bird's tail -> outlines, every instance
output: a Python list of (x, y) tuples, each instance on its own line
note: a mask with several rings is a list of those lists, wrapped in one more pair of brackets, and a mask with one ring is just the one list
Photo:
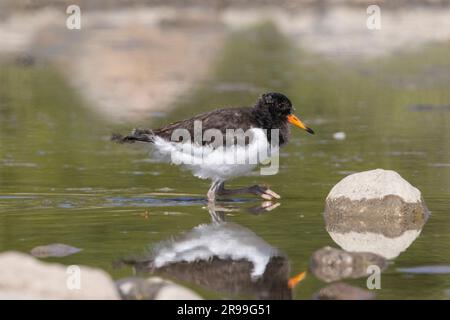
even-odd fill
[(133, 143), (137, 141), (153, 143), (154, 139), (154, 134), (152, 130), (140, 129), (134, 129), (131, 134), (131, 135), (124, 136), (120, 134), (114, 134), (111, 136), (111, 140), (116, 142), (119, 143)]

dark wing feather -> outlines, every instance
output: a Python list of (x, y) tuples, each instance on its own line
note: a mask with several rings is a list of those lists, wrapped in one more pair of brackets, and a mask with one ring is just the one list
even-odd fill
[[(158, 136), (167, 140), (172, 140), (172, 135), (176, 129), (184, 129), (188, 131), (193, 142), (194, 140), (194, 125), (195, 121), (201, 121), (202, 129), (202, 135), (206, 130), (213, 129), (219, 129), (225, 139), (226, 129), (242, 129), (244, 132), (256, 125), (252, 116), (252, 108), (229, 108), (227, 109), (220, 109), (205, 113), (192, 118), (172, 123), (161, 128), (153, 130), (153, 133)], [(203, 141), (203, 145), (208, 143)]]

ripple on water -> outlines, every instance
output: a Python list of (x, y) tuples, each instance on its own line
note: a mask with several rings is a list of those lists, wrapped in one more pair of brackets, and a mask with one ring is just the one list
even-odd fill
[(397, 268), (397, 272), (398, 271), (402, 273), (415, 274), (450, 274), (450, 266), (448, 265), (430, 265), (428, 266), (421, 266), (406, 268)]
[[(206, 199), (201, 196), (197, 197), (189, 196), (179, 196), (177, 197), (162, 198), (152, 197), (114, 197), (105, 199), (108, 203), (105, 206), (112, 207), (135, 206), (141, 206), (146, 207), (151, 206), (155, 207), (178, 206), (183, 206), (202, 205), (206, 203)], [(238, 199), (231, 199), (226, 202), (233, 203), (243, 203), (248, 202), (253, 200), (251, 199)]]
[(112, 198), (107, 198), (108, 203), (107, 206), (118, 206), (116, 207), (125, 206), (178, 206), (198, 204), (202, 204), (206, 201), (203, 198), (185, 197), (163, 198), (149, 197), (134, 197), (130, 198), (122, 197), (116, 197)]
[(432, 167), (443, 168), (450, 168), (450, 163), (432, 163), (428, 165)]
[(8, 195), (0, 195), (0, 200), (4, 200), (3, 199), (7, 200), (12, 199), (12, 200), (17, 199), (35, 199), (39, 197), (35, 196), (24, 196)]

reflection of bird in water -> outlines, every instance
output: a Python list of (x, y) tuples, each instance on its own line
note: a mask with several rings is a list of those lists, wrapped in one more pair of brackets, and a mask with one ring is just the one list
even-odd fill
[(342, 249), (352, 252), (371, 252), (379, 255), (387, 259), (393, 259), (408, 248), (420, 234), (428, 218), (428, 213), (418, 214), (414, 211), (399, 214), (385, 215), (364, 212), (356, 215), (354, 214), (336, 213), (329, 211), (325, 213), (325, 219), (326, 229), (333, 241), (339, 245)]
[(213, 222), (209, 224), (202, 224), (185, 233), (170, 240), (163, 241), (155, 245), (149, 255), (137, 261), (124, 261), (132, 264), (138, 272), (150, 272), (178, 280), (188, 282), (205, 288), (234, 296), (250, 296), (261, 299), (292, 299), (292, 292), (288, 285), (289, 263), (286, 257), (277, 249), (270, 245), (249, 229), (234, 223), (224, 221), (225, 209), (209, 205), (208, 209), (211, 215)]
[[(264, 199), (271, 200), (281, 198), (278, 194), (264, 186), (255, 185), (247, 188), (232, 190), (225, 189), (224, 181), (247, 174), (255, 168), (257, 164), (269, 159), (271, 155), (268, 151), (272, 145), (276, 150), (288, 142), (290, 132), (288, 122), (313, 134), (313, 130), (307, 127), (293, 113), (293, 107), (290, 100), (281, 93), (266, 93), (259, 98), (254, 107), (246, 107), (221, 109), (198, 115), (186, 120), (175, 122), (161, 128), (152, 130), (135, 129), (131, 135), (127, 136), (113, 135), (113, 141), (132, 143), (137, 141), (152, 143), (157, 154), (166, 161), (178, 164), (182, 164), (200, 178), (213, 180), (208, 195), (208, 201), (214, 201), (216, 196), (249, 193), (259, 195)], [(226, 137), (232, 132), (231, 141)]]

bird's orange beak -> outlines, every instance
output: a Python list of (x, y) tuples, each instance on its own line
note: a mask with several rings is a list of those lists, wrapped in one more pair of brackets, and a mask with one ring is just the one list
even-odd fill
[(292, 289), (299, 283), (305, 279), (307, 272), (305, 271), (303, 272), (302, 272), (293, 277), (288, 280), (288, 287)]
[(288, 122), (296, 126), (297, 127), (302, 129), (306, 131), (311, 134), (314, 134), (314, 131), (310, 128), (304, 125), (304, 124), (299, 118), (292, 114), (291, 114), (287, 116), (287, 118)]

